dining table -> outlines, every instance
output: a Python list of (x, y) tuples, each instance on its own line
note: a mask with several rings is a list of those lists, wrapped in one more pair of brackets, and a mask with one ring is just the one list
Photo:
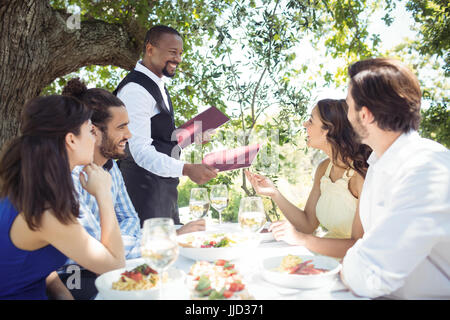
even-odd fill
[[(283, 241), (278, 241), (271, 237), (265, 236), (256, 248), (248, 252), (243, 256), (232, 261), (236, 268), (243, 277), (249, 293), (256, 300), (368, 300), (365, 298), (356, 296), (349, 290), (345, 286), (342, 282), (338, 273), (328, 285), (314, 289), (289, 288), (266, 281), (263, 276), (262, 269), (262, 261), (267, 258), (276, 256), (295, 255), (317, 255), (303, 246), (290, 245)], [(190, 299), (190, 291), (186, 280), (177, 285), (164, 288), (161, 299), (166, 300), (186, 300)], [(238, 223), (208, 223), (205, 231), (222, 232), (239, 232), (240, 230)], [(179, 254), (176, 261), (172, 264), (171, 268), (175, 268), (181, 270), (184, 274), (188, 274), (192, 266), (196, 261)], [(100, 293), (94, 298), (97, 300), (104, 300)]]

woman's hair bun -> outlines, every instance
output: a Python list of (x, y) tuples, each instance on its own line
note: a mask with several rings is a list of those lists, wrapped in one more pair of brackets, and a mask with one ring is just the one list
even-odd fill
[(64, 87), (62, 91), (62, 95), (69, 96), (77, 97), (78, 98), (81, 96), (88, 90), (85, 84), (78, 77), (70, 80), (67, 83)]

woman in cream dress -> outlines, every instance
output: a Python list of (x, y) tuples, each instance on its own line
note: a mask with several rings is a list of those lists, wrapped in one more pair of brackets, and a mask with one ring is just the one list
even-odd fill
[[(303, 210), (299, 208), (287, 200), (270, 180), (264, 176), (246, 171), (246, 176), (258, 194), (271, 197), (283, 213), (287, 220), (272, 223), (269, 229), (273, 233), (276, 240), (283, 240), (290, 244), (301, 245), (316, 253), (338, 258), (342, 258), (350, 247), (364, 234), (359, 217), (358, 205), (366, 171), (368, 166), (366, 161), (371, 152), (370, 148), (357, 142), (355, 134), (347, 118), (347, 106), (344, 100), (336, 100), (327, 99), (319, 101), (313, 109), (309, 120), (303, 124), (307, 131), (307, 145), (313, 148), (320, 149), (329, 157), (320, 163), (315, 174), (313, 187)], [(328, 230), (326, 235), (322, 237), (316, 236), (315, 233), (320, 224)]]

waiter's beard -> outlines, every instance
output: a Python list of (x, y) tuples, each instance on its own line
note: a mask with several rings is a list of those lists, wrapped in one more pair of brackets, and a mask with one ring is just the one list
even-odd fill
[(168, 63), (173, 63), (175, 62), (169, 62), (168, 61), (162, 71), (163, 75), (170, 78), (174, 77), (175, 73), (176, 73), (176, 68), (175, 68), (173, 73), (169, 73), (168, 69), (167, 71)]
[[(119, 147), (109, 138), (106, 132), (102, 132), (102, 142), (99, 148), (100, 154), (107, 159), (122, 159), (126, 157), (126, 155), (125, 150), (121, 151), (119, 151)], [(125, 139), (119, 142), (120, 143), (121, 143), (128, 140)]]

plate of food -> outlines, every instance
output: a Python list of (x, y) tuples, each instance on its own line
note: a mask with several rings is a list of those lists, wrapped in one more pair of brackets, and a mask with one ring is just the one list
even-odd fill
[(246, 284), (242, 276), (233, 263), (226, 260), (220, 259), (213, 262), (203, 261), (198, 261), (192, 265), (188, 274), (187, 279), (188, 286), (190, 293), (190, 298), (194, 300), (249, 300), (254, 298), (249, 292)]
[(203, 231), (199, 232), (184, 234), (177, 237), (180, 248), (180, 255), (195, 260), (214, 261), (220, 259), (231, 260), (239, 258), (258, 246), (261, 240), (258, 235), (244, 232), (222, 232)]
[[(109, 300), (152, 300), (157, 299), (159, 295), (160, 277), (158, 273), (147, 265), (144, 259), (135, 259), (126, 261), (126, 267), (108, 272), (101, 275), (96, 279), (95, 284), (100, 294), (101, 298)], [(185, 278), (184, 272), (175, 268), (169, 268), (162, 277), (164, 292), (169, 291), (180, 284), (183, 285)]]
[(267, 281), (285, 287), (301, 289), (315, 289), (333, 285), (337, 279), (338, 274), (341, 269), (341, 265), (336, 259), (329, 257), (317, 255), (289, 255), (283, 256), (279, 256), (267, 258), (262, 261), (262, 276)]

